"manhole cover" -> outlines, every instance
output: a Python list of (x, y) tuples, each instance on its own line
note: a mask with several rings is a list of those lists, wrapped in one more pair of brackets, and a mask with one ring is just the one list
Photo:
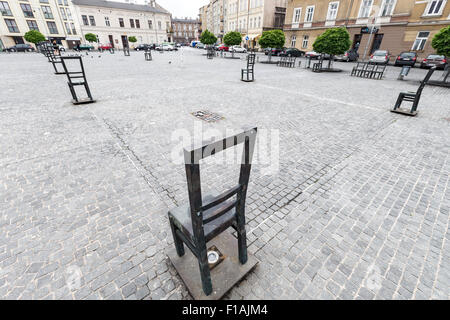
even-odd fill
[(198, 112), (193, 112), (192, 115), (197, 118), (203, 120), (207, 122), (216, 122), (220, 120), (224, 119), (224, 117), (218, 114), (213, 113), (208, 111), (196, 111)]

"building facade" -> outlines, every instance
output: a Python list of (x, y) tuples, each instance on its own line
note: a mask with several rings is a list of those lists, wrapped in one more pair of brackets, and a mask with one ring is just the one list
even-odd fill
[(99, 44), (111, 44), (116, 48), (120, 49), (126, 46), (130, 46), (127, 39), (131, 36), (136, 37), (137, 42), (131, 46), (141, 44), (150, 44), (154, 43), (159, 44), (172, 41), (171, 14), (153, 0), (144, 5), (101, 0), (72, 0), (74, 4), (76, 16), (79, 21), (83, 38), (85, 34), (90, 33), (97, 35)]
[(76, 18), (74, 7), (71, 0), (0, 0), (0, 17), (0, 49), (18, 44), (26, 43), (23, 35), (30, 30), (39, 30), (49, 41), (54, 41), (66, 47), (71, 48), (81, 42), (81, 34), (80, 27)]
[(241, 33), (243, 37), (243, 45), (253, 48), (257, 46), (257, 42), (263, 31), (274, 29), (283, 29), (286, 12), (287, 0), (210, 0), (209, 5), (205, 6), (200, 9), (200, 19), (202, 23), (202, 31), (207, 29), (212, 32), (222, 41), (223, 35), (231, 31), (237, 31)]
[(435, 51), (431, 46), (431, 39), (440, 29), (450, 24), (450, 6), (446, 0), (322, 0), (290, 0), (288, 4), (284, 30), (286, 35), (286, 47), (295, 47), (304, 51), (310, 51), (316, 38), (328, 28), (336, 26), (344, 26), (348, 29), (352, 42), (352, 49), (358, 51), (361, 59), (365, 59), (375, 50), (388, 50), (393, 57), (404, 51), (416, 51), (421, 59)]
[(198, 40), (199, 36), (199, 32), (200, 24), (199, 20), (184, 18), (186, 19), (180, 19), (176, 18), (172, 19), (173, 41), (177, 43), (184, 43), (189, 44), (191, 41)]

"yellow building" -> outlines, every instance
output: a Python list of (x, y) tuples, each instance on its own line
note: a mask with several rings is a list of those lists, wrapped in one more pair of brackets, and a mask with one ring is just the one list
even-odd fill
[(312, 50), (312, 45), (317, 37), (328, 28), (338, 26), (346, 26), (350, 34), (352, 42), (352, 48), (358, 51), (361, 59), (378, 49), (387, 50), (394, 56), (403, 51), (416, 51), (421, 59), (435, 50), (431, 47), (431, 39), (440, 29), (450, 24), (450, 4), (445, 0), (344, 0), (337, 1), (330, 0), (289, 0), (287, 10), (284, 30), (286, 34), (286, 47), (295, 47), (304, 51)]

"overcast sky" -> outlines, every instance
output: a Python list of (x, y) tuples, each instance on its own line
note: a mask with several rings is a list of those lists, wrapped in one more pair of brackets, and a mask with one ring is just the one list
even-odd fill
[[(186, 17), (197, 18), (198, 16), (200, 6), (201, 7), (209, 2), (209, 0), (156, 0), (156, 2), (166, 9), (171, 12), (173, 17), (181, 18)], [(145, 0), (136, 0), (137, 3), (143, 3)], [(115, 0), (118, 1), (125, 1), (123, 0)]]

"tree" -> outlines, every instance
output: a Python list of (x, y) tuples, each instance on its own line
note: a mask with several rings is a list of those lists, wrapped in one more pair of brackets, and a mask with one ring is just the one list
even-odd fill
[(346, 28), (342, 27), (338, 27), (334, 28), (331, 28), (327, 30), (319, 36), (317, 38), (313, 44), (313, 50), (319, 53), (329, 54), (330, 58), (328, 67), (329, 69), (334, 55), (338, 55), (343, 54), (349, 49), (351, 45), (350, 36)]
[(95, 34), (91, 33), (88, 33), (86, 34), (85, 35), (86, 42), (87, 41), (91, 43), (92, 42), (96, 42), (97, 40), (97, 36)]
[(137, 42), (137, 38), (134, 36), (130, 36), (128, 39), (128, 41), (132, 43), (136, 43)]
[(200, 39), (201, 43), (202, 43), (206, 45), (212, 45), (216, 43), (217, 42), (217, 38), (214, 34), (210, 32), (206, 29), (201, 35)]
[(36, 30), (31, 30), (24, 34), (24, 36), (25, 40), (36, 45), (36, 44), (40, 42), (45, 41), (45, 37), (43, 34)]
[[(242, 37), (241, 33), (234, 31), (230, 31), (232, 32), (228, 32), (224, 37), (224, 44), (228, 46), (229, 47), (236, 45), (240, 45), (242, 41)], [(232, 51), (232, 57), (234, 57), (234, 51)]]
[[(264, 48), (282, 48), (285, 42), (285, 36), (283, 31), (279, 30), (272, 30), (268, 31), (263, 32), (261, 37), (258, 42), (261, 47)], [(271, 57), (272, 53), (273, 52), (269, 51), (269, 61), (271, 61)]]
[(437, 54), (447, 56), (445, 57), (450, 57), (450, 26), (448, 26), (443, 28), (433, 37), (431, 45), (435, 49)]

